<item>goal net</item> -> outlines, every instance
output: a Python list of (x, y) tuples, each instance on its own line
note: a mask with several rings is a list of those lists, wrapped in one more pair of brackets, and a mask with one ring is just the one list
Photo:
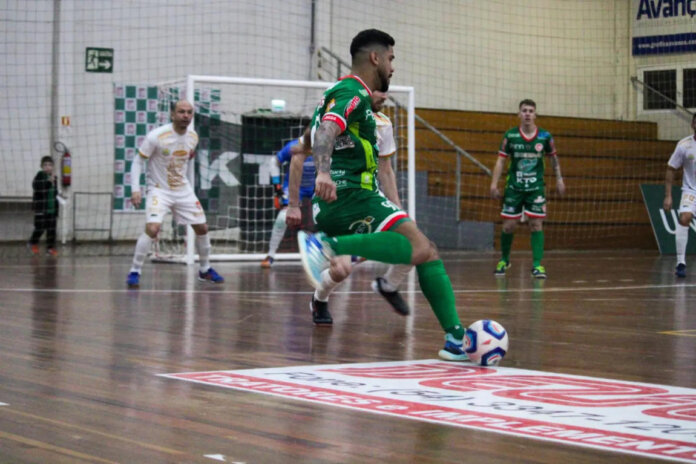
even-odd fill
[[(169, 121), (168, 103), (186, 94), (187, 74), (264, 78), (254, 83), (193, 82), (198, 115), (195, 128), (202, 134), (194, 182), (211, 224), (215, 255), (264, 256), (276, 211), (262, 161), (296, 135), (318, 101), (323, 87), (349, 71), (351, 39), (361, 30), (375, 27), (389, 33), (396, 40), (393, 84), (411, 85), (418, 93), (414, 138), (407, 136), (408, 92), (394, 90), (390, 110), (398, 130), (397, 170), (411, 174), (413, 181), (401, 185), (415, 193), (419, 227), (442, 249), (490, 249), (499, 245), (501, 205), (490, 197), (490, 179), (504, 131), (518, 124), (517, 104), (527, 97), (537, 102), (537, 125), (553, 134), (568, 192), (557, 195), (554, 175), (547, 169), (546, 249), (657, 248), (640, 186), (663, 184), (666, 162), (678, 140), (692, 133), (689, 119), (696, 108), (696, 69), (692, 52), (654, 48), (632, 49), (635, 40), (696, 33), (688, 3), (627, 0), (501, 0), (479, 1), (351, 0), (349, 9), (330, 1), (286, 0), (194, 1), (130, 0), (127, 7), (104, 0), (6, 0), (0, 4), (0, 25), (6, 36), (0, 51), (0, 87), (7, 105), (0, 117), (0, 164), (0, 242), (14, 246), (23, 256), (33, 228), (32, 183), (43, 156), (53, 156), (58, 171), (65, 153), (53, 148), (60, 140), (72, 155), (72, 185), (60, 188), (68, 201), (61, 206), (57, 232), (65, 253), (132, 256), (134, 242), (143, 229), (144, 213), (129, 206), (128, 171), (138, 143), (148, 130)], [(188, 257), (186, 230), (167, 221), (157, 246), (158, 256)], [(265, 79), (323, 81), (298, 87), (259, 83)], [(519, 227), (514, 249), (529, 249), (528, 227)], [(407, 144), (416, 143), (415, 169), (406, 170)], [(281, 253), (293, 253), (292, 230), (279, 247)], [(285, 110), (273, 113), (271, 101), (285, 100)]]
[[(300, 137), (330, 82), (282, 80), (215, 76), (189, 76), (186, 81), (165, 83), (155, 87), (116, 87), (116, 120), (157, 121), (161, 124), (167, 121), (170, 103), (193, 94), (195, 110), (194, 128), (199, 133), (199, 144), (195, 159), (195, 169), (190, 178), (207, 217), (212, 247), (211, 260), (261, 260), (268, 254), (271, 235), (279, 212), (274, 203), (275, 191), (272, 181), (271, 161), (286, 143)], [(392, 157), (404, 207), (415, 217), (414, 178), (409, 179), (409, 162), (415, 166), (414, 123), (413, 113), (414, 92), (411, 87), (395, 86), (390, 89), (390, 98), (383, 112), (392, 119), (398, 152)], [(192, 263), (196, 258), (193, 232), (190, 228), (176, 224), (170, 214), (166, 219), (154, 248), (153, 260)], [(117, 163), (123, 150), (122, 176), (118, 176), (114, 208), (125, 215), (134, 211), (130, 201), (130, 164), (146, 131), (125, 127), (123, 140), (117, 139)], [(286, 228), (275, 256), (277, 260), (297, 259), (296, 233), (299, 228)], [(313, 229), (310, 201), (306, 198), (302, 204), (304, 229)], [(134, 118), (117, 102), (125, 94), (135, 95), (136, 102), (128, 104), (136, 109)], [(138, 93), (145, 99), (156, 96), (157, 103), (138, 103)], [(282, 176), (287, 176), (289, 165), (280, 166)], [(149, 107), (151, 113), (136, 110)]]

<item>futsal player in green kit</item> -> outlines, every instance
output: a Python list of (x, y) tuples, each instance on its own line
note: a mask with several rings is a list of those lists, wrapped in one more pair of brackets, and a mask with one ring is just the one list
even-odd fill
[(309, 280), (316, 289), (321, 287), (321, 271), (327, 268), (335, 256), (351, 255), (392, 264), (412, 264), (416, 267), (421, 288), (445, 333), (445, 345), (438, 355), (443, 359), (451, 361), (467, 361), (463, 346), (464, 329), (458, 318), (452, 286), (435, 246), (417, 227), (407, 214), (379, 192), (375, 181), (378, 162), (377, 133), (371, 98), (372, 90), (387, 91), (393, 70), (394, 39), (385, 32), (371, 29), (362, 31), (354, 37), (350, 49), (352, 59), (351, 74), (342, 78), (324, 93), (323, 99), (315, 111), (311, 125), (312, 151), (316, 169), (315, 196), (313, 200), (313, 216), (320, 232), (313, 235), (300, 231), (298, 237), (301, 259)]
[(549, 132), (536, 126), (536, 102), (527, 98), (519, 103), (519, 111), (520, 125), (507, 131), (503, 138), (493, 172), (490, 188), (491, 195), (495, 200), (500, 198), (498, 183), (506, 161), (510, 160), (505, 186), (501, 216), (503, 220), (501, 236), (501, 247), (502, 257), (493, 273), (497, 276), (504, 276), (507, 269), (511, 266), (510, 255), (516, 224), (523, 214), (527, 216), (531, 233), (531, 243), (533, 262), (531, 272), (533, 277), (544, 280), (547, 276), (545, 268), (541, 265), (544, 249), (544, 234), (542, 229), (543, 221), (546, 216), (546, 201), (544, 175), (546, 157), (550, 160), (556, 179), (557, 193), (562, 196), (565, 192), (565, 186), (561, 173), (553, 138)]

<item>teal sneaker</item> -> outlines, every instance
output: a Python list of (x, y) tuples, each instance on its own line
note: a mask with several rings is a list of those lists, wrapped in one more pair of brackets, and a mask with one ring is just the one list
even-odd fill
[(463, 340), (459, 340), (450, 334), (448, 332), (445, 336), (445, 344), (443, 348), (439, 351), (438, 355), (441, 359), (449, 361), (456, 361), (460, 362), (469, 360), (465, 351), (464, 350)]

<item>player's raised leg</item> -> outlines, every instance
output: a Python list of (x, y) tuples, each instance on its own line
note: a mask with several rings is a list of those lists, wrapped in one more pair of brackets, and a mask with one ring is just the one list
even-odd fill
[(441, 358), (453, 361), (463, 361), (467, 359), (463, 347), (464, 329), (460, 323), (456, 309), (454, 294), (449, 277), (433, 243), (427, 239), (410, 219), (399, 224), (393, 231), (329, 237), (322, 233), (313, 235), (309, 233), (302, 237), (300, 245), (301, 254), (313, 286), (315, 279), (317, 284), (314, 288), (319, 288), (321, 271), (328, 267), (331, 258), (335, 255), (356, 255), (371, 260), (396, 264), (414, 264), (417, 270), (420, 285), (423, 292), (445, 333), (445, 347), (438, 353)]

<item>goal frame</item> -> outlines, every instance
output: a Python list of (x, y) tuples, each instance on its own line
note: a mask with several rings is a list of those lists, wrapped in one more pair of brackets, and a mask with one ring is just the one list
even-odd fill
[[(186, 98), (191, 101), (197, 84), (217, 84), (250, 85), (273, 87), (312, 88), (313, 89), (327, 89), (336, 82), (292, 80), (204, 75), (188, 75), (186, 81)], [(390, 86), (389, 92), (407, 94), (407, 177), (408, 181), (407, 198), (407, 211), (410, 217), (415, 220), (416, 216), (415, 171), (415, 89), (411, 86)], [(233, 253), (231, 254), (211, 254), (210, 261), (261, 261), (266, 255), (262, 253)], [(194, 264), (197, 259), (195, 251), (195, 235), (191, 226), (187, 226), (186, 239), (186, 253), (182, 262), (189, 265)], [(276, 255), (278, 260), (299, 260), (299, 253), (285, 253)], [(191, 182), (195, 188), (193, 170), (190, 168), (188, 175)], [(194, 128), (194, 119), (189, 127)]]

